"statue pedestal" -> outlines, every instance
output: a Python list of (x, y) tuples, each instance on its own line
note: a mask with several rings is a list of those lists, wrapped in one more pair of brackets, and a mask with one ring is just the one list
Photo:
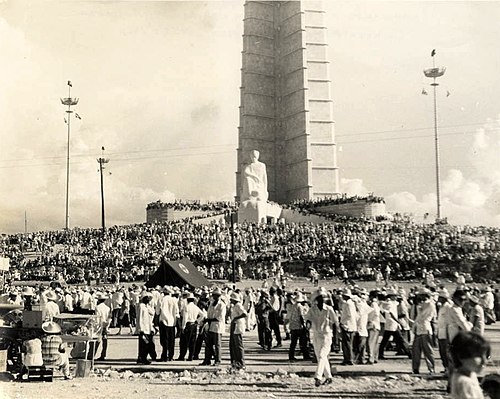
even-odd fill
[(238, 210), (238, 222), (240, 223), (244, 222), (257, 223), (267, 223), (268, 218), (271, 218), (275, 223), (280, 217), (282, 208), (278, 205), (262, 201), (250, 200), (242, 202)]

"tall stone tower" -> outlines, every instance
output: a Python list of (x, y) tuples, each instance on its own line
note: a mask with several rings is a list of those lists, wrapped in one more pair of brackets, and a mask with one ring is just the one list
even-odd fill
[(241, 173), (249, 160), (248, 156), (253, 149), (260, 151), (260, 160), (267, 165), (269, 200), (283, 204), (298, 199), (312, 199), (339, 194), (339, 184), (331, 93), (331, 82), (329, 76), (327, 33), (324, 20), (325, 12), (321, 1), (246, 1), (245, 6), (243, 44), (239, 144), (237, 152), (236, 199), (241, 198)]

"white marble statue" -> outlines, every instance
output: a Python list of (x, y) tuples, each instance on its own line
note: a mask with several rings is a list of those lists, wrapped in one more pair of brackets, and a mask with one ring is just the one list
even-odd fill
[(243, 172), (243, 177), (242, 181), (243, 185), (242, 190), (242, 194), (240, 199), (242, 203), (248, 201), (252, 202), (257, 201), (267, 202), (268, 198), (267, 176), (266, 165), (259, 161), (259, 151), (253, 150), (251, 153), (251, 163), (246, 166)]

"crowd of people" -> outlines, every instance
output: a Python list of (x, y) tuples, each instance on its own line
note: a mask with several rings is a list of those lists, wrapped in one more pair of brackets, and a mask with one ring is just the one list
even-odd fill
[[(230, 333), (230, 365), (237, 370), (245, 369), (245, 333), (258, 328), (258, 343), (263, 351), (271, 351), (289, 342), (287, 353), (289, 362), (310, 361), (316, 362), (315, 386), (332, 383), (330, 354), (337, 351), (343, 355), (341, 365), (372, 364), (386, 360), (387, 350), (412, 359), (410, 371), (415, 374), (422, 374), (421, 361), (423, 356), (428, 374), (448, 373), (448, 388), (452, 392), (474, 383), (474, 378), (467, 380), (463, 370), (464, 360), (476, 343), (481, 341), (485, 352), (488, 347), (483, 338), (486, 324), (495, 323), (500, 312), (500, 293), (491, 286), (458, 285), (451, 294), (444, 286), (416, 286), (408, 291), (396, 286), (386, 286), (369, 291), (356, 285), (333, 289), (317, 288), (312, 293), (297, 289), (286, 290), (275, 284), (268, 288), (255, 289), (251, 288), (241, 289), (226, 284), (222, 288), (218, 286), (197, 288), (164, 286), (149, 289), (134, 285), (127, 288), (118, 285), (95, 289), (91, 287), (57, 289), (25, 287), (21, 292), (12, 287), (0, 298), (0, 302), (20, 305), (28, 309), (40, 306), (44, 321), (43, 330), (50, 337), (62, 332), (56, 321), (61, 312), (92, 313), (97, 315), (102, 334), (102, 349), (97, 361), (106, 359), (107, 337), (110, 327), (125, 328), (138, 336), (138, 364), (149, 364), (153, 361), (160, 362), (202, 360), (201, 366), (220, 365), (223, 360), (221, 356), (222, 334)], [(48, 352), (55, 350), (53, 345), (41, 345), (40, 349), (43, 362), (50, 357)], [(455, 340), (471, 339), (471, 347), (465, 349), (454, 344)], [(61, 361), (58, 356), (58, 364), (69, 379), (67, 356)], [(87, 356), (91, 358), (97, 356), (98, 347), (92, 346)], [(436, 360), (439, 355), (444, 370), (436, 370)], [(159, 347), (155, 345), (154, 334), (159, 334)], [(25, 346), (39, 348), (30, 341)], [(25, 356), (30, 366), (33, 357)]]
[[(369, 270), (370, 279), (389, 266), (394, 279), (419, 277), (416, 272), (423, 269), (450, 276), (458, 270), (492, 279), (499, 278), (498, 261), (500, 257), (500, 229), (496, 228), (391, 222), (380, 223), (372, 220), (358, 220), (339, 223), (311, 224), (278, 223), (270, 225), (245, 223), (237, 225), (234, 242), (238, 267), (243, 270), (243, 277), (255, 276), (255, 269), (268, 269), (273, 262), (281, 262), (286, 273), (292, 264), (301, 263), (305, 274), (308, 266), (313, 265), (322, 277), (335, 276), (342, 279), (344, 272), (352, 279), (361, 278), (361, 270)], [(0, 255), (10, 259), (10, 275), (12, 280), (45, 280), (62, 279), (70, 283), (81, 283), (95, 281), (103, 283), (145, 280), (156, 269), (158, 258), (165, 257), (173, 260), (187, 257), (200, 267), (207, 276), (217, 276), (221, 269), (227, 271), (231, 258), (231, 228), (225, 223), (197, 224), (187, 221), (115, 226), (105, 230), (76, 228), (66, 231), (50, 231), (0, 236)]]
[(237, 205), (233, 202), (226, 201), (206, 202), (202, 202), (199, 200), (176, 200), (173, 202), (163, 202), (159, 199), (158, 201), (149, 203), (146, 209), (170, 209), (180, 211), (190, 210), (191, 211), (196, 211), (215, 212), (224, 213), (230, 211), (237, 211)]

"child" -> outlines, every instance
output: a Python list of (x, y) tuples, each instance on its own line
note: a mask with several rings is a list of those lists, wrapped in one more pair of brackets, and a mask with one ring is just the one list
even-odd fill
[(460, 331), (452, 341), (450, 349), (451, 355), (455, 370), (451, 376), (451, 396), (455, 399), (485, 399), (478, 381), (477, 374), (481, 371), (485, 364), (486, 360), (490, 358), (490, 344), (480, 335), (474, 332), (468, 331)]

